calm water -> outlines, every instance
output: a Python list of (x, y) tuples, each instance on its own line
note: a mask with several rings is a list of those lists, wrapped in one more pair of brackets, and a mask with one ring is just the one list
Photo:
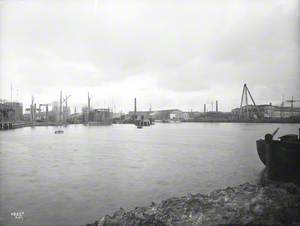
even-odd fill
[(249, 182), (253, 183), (257, 182), (263, 167), (256, 153), (255, 140), (280, 127), (278, 135), (289, 133), (297, 133), (300, 125), (282, 124), (192, 123), (170, 124), (157, 124), (153, 126), (139, 130), (132, 125), (116, 125), (105, 127), (87, 127), (80, 125), (74, 125), (64, 128), (64, 134), (54, 134), (55, 127), (24, 128), (15, 130), (0, 132), (0, 142), (1, 146), (0, 157), (0, 195), (1, 220), (3, 225), (19, 225), (21, 221), (13, 218), (10, 212), (24, 212), (23, 225), (81, 225), (92, 222), (102, 215), (109, 214), (121, 207), (127, 209), (149, 204), (153, 201), (158, 202), (173, 196), (181, 196), (186, 194), (199, 192), (206, 193), (214, 189)]

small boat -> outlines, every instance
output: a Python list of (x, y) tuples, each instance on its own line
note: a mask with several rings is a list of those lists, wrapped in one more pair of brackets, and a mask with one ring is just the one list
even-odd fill
[[(272, 140), (270, 145), (272, 156), (272, 169), (279, 180), (280, 179), (286, 179), (290, 178), (294, 175), (300, 174), (300, 129), (299, 132), (299, 138), (297, 134), (290, 134), (279, 137), (279, 140)], [(256, 141), (257, 151), (260, 159), (264, 165), (267, 165), (266, 148), (267, 145), (265, 139), (260, 139)], [(272, 139), (277, 132), (279, 128), (272, 134)]]
[(60, 134), (65, 132), (62, 130), (57, 130), (56, 129), (55, 134)]
[(142, 129), (143, 128), (143, 124), (144, 124), (142, 120), (138, 120), (134, 122), (136, 123), (135, 124), (138, 129)]

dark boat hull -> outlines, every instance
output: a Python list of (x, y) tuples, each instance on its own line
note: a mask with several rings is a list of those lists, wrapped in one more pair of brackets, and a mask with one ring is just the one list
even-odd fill
[[(292, 175), (300, 174), (300, 143), (298, 142), (292, 143), (294, 142), (285, 142), (277, 140), (274, 140), (271, 145), (272, 159), (272, 163), (273, 169), (278, 178), (289, 178), (294, 176)], [(265, 140), (261, 139), (256, 141), (258, 156), (265, 166), (266, 164), (266, 149)]]

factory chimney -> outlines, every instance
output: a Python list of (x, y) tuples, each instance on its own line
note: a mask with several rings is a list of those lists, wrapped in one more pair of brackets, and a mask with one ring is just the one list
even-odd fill
[(204, 104), (204, 113), (206, 113), (206, 104)]
[(134, 98), (134, 116), (136, 119), (137, 106), (136, 98)]
[(216, 100), (216, 112), (218, 112), (218, 100)]

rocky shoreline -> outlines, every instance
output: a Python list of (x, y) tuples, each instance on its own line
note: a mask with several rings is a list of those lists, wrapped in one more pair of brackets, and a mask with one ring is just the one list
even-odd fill
[(270, 183), (267, 185), (254, 185), (247, 183), (241, 185), (213, 191), (209, 194), (190, 194), (186, 196), (170, 198), (158, 204), (153, 203), (149, 206), (143, 207), (137, 207), (133, 210), (125, 211), (121, 208), (111, 216), (107, 215), (95, 222), (85, 226), (99, 226), (126, 225), (130, 226), (145, 225), (157, 225), (161, 226), (170, 225), (261, 225), (300, 225), (300, 188), (292, 183)]

